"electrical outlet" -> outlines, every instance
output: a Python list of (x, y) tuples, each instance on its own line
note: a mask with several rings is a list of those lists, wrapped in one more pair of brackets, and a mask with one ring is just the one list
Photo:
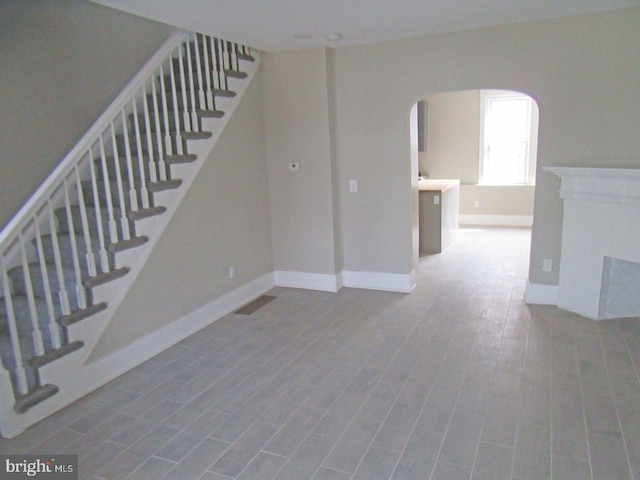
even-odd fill
[(289, 171), (294, 172), (298, 172), (300, 169), (300, 163), (298, 162), (290, 162), (289, 165)]
[(545, 272), (550, 272), (552, 271), (553, 263), (552, 259), (544, 258), (542, 264), (542, 271)]
[(477, 200), (475, 201), (474, 202), (474, 206), (475, 208), (479, 208), (480, 204), (481, 203)]

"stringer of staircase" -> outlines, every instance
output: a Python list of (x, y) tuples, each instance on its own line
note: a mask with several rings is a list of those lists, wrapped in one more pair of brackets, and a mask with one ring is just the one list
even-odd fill
[(0, 434), (9, 438), (97, 387), (83, 384), (80, 372), (89, 354), (145, 263), (155, 244), (211, 151), (258, 67), (258, 54), (243, 46), (206, 35), (178, 32), (169, 39), (49, 177), (0, 234), (0, 410)]

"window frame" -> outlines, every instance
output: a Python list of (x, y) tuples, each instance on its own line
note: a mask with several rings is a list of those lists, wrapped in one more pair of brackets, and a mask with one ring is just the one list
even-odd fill
[[(537, 148), (538, 114), (536, 102), (528, 95), (517, 91), (495, 90), (481, 90), (480, 113), (480, 130), (479, 172), (478, 185), (501, 186), (520, 186), (535, 185), (535, 179)], [(487, 155), (488, 150), (487, 131), (487, 119), (490, 109), (490, 103), (493, 101), (501, 101), (510, 99), (517, 100), (523, 99), (527, 101), (528, 116), (527, 121), (527, 126), (528, 134), (526, 142), (526, 155), (524, 168), (526, 177), (523, 182), (509, 183), (498, 181), (494, 178), (487, 178), (487, 164), (488, 160)]]

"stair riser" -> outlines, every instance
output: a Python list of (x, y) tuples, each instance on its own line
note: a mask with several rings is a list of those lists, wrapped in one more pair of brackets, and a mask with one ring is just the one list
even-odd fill
[[(136, 155), (133, 155), (131, 164), (132, 175), (136, 184), (141, 184), (141, 178), (139, 160)], [(129, 177), (129, 166), (127, 158), (122, 156), (118, 159), (120, 174), (120, 176), (128, 181)], [(107, 173), (109, 181), (115, 181), (118, 177), (118, 171), (112, 157), (107, 160)], [(148, 157), (143, 157), (143, 169), (145, 182), (150, 181), (150, 169)], [(100, 160), (95, 160), (96, 170), (96, 176), (98, 180), (104, 180), (104, 173), (102, 168), (102, 164)], [(153, 161), (155, 171), (157, 175), (158, 169), (157, 162)]]
[[(12, 297), (12, 305), (16, 321), (18, 336), (26, 340), (31, 340), (32, 336), (32, 326), (30, 312), (26, 297), (16, 295)], [(35, 301), (38, 318), (38, 323), (42, 332), (43, 336), (46, 336), (45, 342), (46, 346), (51, 344), (49, 328), (50, 319), (45, 300), (37, 297)], [(4, 298), (0, 298), (0, 325), (2, 325), (0, 332), (4, 332), (8, 335), (6, 306)], [(54, 314), (56, 319), (61, 315), (61, 311), (54, 301)]]
[[(152, 144), (152, 148), (155, 156), (157, 156), (159, 152), (164, 152), (165, 148), (165, 135), (161, 135), (158, 142), (158, 136), (155, 132), (151, 134), (140, 134), (141, 139), (142, 155), (149, 155), (148, 140), (150, 137)], [(121, 134), (116, 135), (116, 139), (118, 150), (121, 154), (126, 151), (126, 146), (124, 138)], [(169, 153), (177, 152), (177, 140), (175, 134), (172, 133), (169, 137), (170, 147), (171, 149)], [(135, 136), (130, 136), (129, 139), (131, 154), (138, 154), (138, 149)], [(187, 152), (187, 142), (183, 138), (182, 143), (183, 154)]]
[[(12, 303), (18, 336), (17, 340), (20, 346), (20, 357), (25, 370), (26, 381), (30, 391), (35, 390), (39, 385), (39, 377), (35, 370), (29, 366), (29, 362), (36, 354), (33, 337), (33, 328), (30, 311), (25, 296), (12, 296)], [(16, 360), (14, 356), (10, 335), (7, 326), (7, 317), (5, 299), (0, 299), (0, 356), (3, 367), (9, 370), (13, 387), (17, 390), (18, 383), (16, 373)], [(66, 342), (65, 333), (59, 325), (51, 326), (48, 310), (44, 299), (36, 298), (35, 301), (39, 327), (45, 352), (54, 350), (51, 334), (51, 328), (57, 329), (57, 336)], [(60, 314), (60, 308), (54, 303), (54, 318), (58, 318)]]
[[(73, 267), (74, 259), (71, 235), (58, 235), (57, 239), (59, 247), (59, 253), (62, 265), (66, 267)], [(87, 252), (86, 243), (83, 237), (79, 235), (75, 237), (76, 248), (78, 253), (78, 263), (83, 274), (88, 275), (89, 273), (87, 258)], [(48, 235), (42, 237), (42, 245), (44, 256), (44, 261), (54, 265), (55, 257), (53, 239)], [(99, 242), (97, 237), (91, 238), (91, 248), (97, 270), (100, 271), (99, 260)]]
[[(72, 230), (69, 226), (67, 219), (67, 214), (66, 209), (57, 209), (55, 212), (58, 224), (58, 231), (61, 233), (70, 233), (73, 229), (73, 232), (80, 235), (84, 235), (79, 207), (75, 206), (71, 208), (72, 220)], [(114, 239), (110, 239), (109, 220), (109, 216), (106, 208), (101, 209), (102, 230), (105, 237), (105, 243), (115, 242), (118, 238), (122, 238), (122, 232), (118, 220), (122, 217), (119, 209), (114, 209), (114, 216), (116, 220), (117, 231), (118, 237)], [(90, 237), (98, 238), (98, 223), (96, 218), (95, 207), (89, 206), (86, 211)], [(133, 230), (133, 224), (129, 227)]]
[[(187, 92), (186, 99), (186, 103), (181, 91), (177, 91), (177, 99), (174, 99), (172, 93), (168, 98), (167, 96), (168, 108), (171, 110), (175, 109), (176, 104), (178, 109), (185, 110), (185, 104), (187, 109), (193, 108), (194, 104), (191, 100), (191, 95)], [(208, 92), (208, 90), (205, 86), (203, 94), (207, 95), (209, 93), (214, 97), (214, 101), (216, 105), (221, 98), (229, 98), (234, 96), (236, 93), (228, 90), (221, 90), (213, 88)], [(147, 101), (150, 109), (150, 113), (155, 114), (153, 107), (154, 98), (150, 93), (147, 97)], [(164, 107), (162, 98), (158, 98), (157, 101), (159, 113), (163, 111)], [(195, 106), (197, 107), (206, 108), (195, 101)], [(200, 92), (196, 91), (196, 96), (200, 96)], [(140, 123), (141, 129), (145, 123)]]
[[(232, 61), (235, 65), (236, 60), (253, 62), (256, 59), (251, 55), (243, 52), (242, 48), (238, 48), (234, 45), (229, 45), (225, 42), (219, 42), (217, 50), (219, 59), (225, 58), (224, 59), (226, 63), (230, 52), (232, 56)], [(212, 57), (215, 58), (216, 49), (215, 44), (212, 48), (210, 42), (203, 42), (200, 39), (197, 41), (199, 54), (204, 57), (205, 47), (205, 43), (206, 43), (206, 52), (209, 57), (210, 65), (214, 65), (211, 61)], [(196, 57), (195, 41), (191, 41), (188, 45), (185, 45), (183, 49), (185, 52), (185, 59), (187, 50), (190, 50), (193, 62)], [(178, 61), (175, 57), (173, 61)]]
[[(124, 199), (124, 205), (121, 204), (120, 192), (117, 181), (112, 181), (108, 183), (111, 200), (113, 206), (121, 210), (127, 211), (131, 210), (130, 193), (130, 186), (129, 182), (122, 182), (122, 195)], [(83, 182), (82, 186), (85, 203), (88, 205), (95, 205), (95, 198), (93, 188), (91, 182)], [(98, 198), (100, 206), (107, 205), (107, 188), (102, 180), (97, 182)]]
[[(77, 285), (73, 268), (66, 267), (63, 269), (64, 285), (72, 308), (77, 308), (79, 304), (77, 293)], [(39, 265), (31, 264), (29, 268), (31, 282), (31, 286), (34, 296), (40, 298), (46, 298), (46, 290), (44, 286), (43, 273)], [(13, 293), (17, 295), (27, 295), (28, 289), (23, 267), (17, 267), (8, 271), (8, 274), (11, 280), (13, 288)], [(47, 277), (51, 291), (56, 292), (60, 291), (60, 285), (54, 265), (47, 265)], [(51, 296), (57, 302), (56, 294)]]
[[(221, 72), (220, 76), (221, 80), (219, 80), (216, 73), (207, 81), (205, 76), (200, 83), (194, 72), (194, 78), (193, 89), (196, 96), (198, 95), (201, 90), (205, 92), (211, 88), (213, 94), (213, 89), (227, 84), (223, 74)], [(172, 99), (173, 85), (170, 75), (165, 75), (164, 82), (165, 89), (168, 95), (168, 99), (166, 100)], [(175, 78), (175, 86), (177, 95), (179, 99), (182, 99), (183, 94), (182, 89), (182, 81), (178, 71)], [(191, 99), (191, 86), (188, 74), (185, 71), (185, 77), (186, 81), (185, 88), (187, 99)], [(159, 81), (158, 85), (161, 89), (161, 84)]]
[[(156, 123), (156, 118), (155, 114), (149, 116), (150, 127), (149, 131), (155, 133), (159, 131), (163, 133), (167, 131), (172, 132), (176, 132), (176, 121), (173, 104), (172, 103), (168, 105), (169, 110), (166, 120), (163, 114), (161, 114), (158, 119), (159, 123)], [(178, 116), (179, 131), (184, 131), (188, 128), (185, 127), (186, 124), (183, 111), (179, 111)], [(198, 120), (197, 125), (193, 126), (189, 122), (188, 129), (191, 130), (200, 131), (201, 127)], [(131, 132), (135, 131), (134, 123), (136, 118), (132, 115), (129, 118)], [(138, 120), (140, 124), (146, 126), (144, 114), (138, 114)], [(168, 127), (166, 123), (166, 122), (168, 122)]]

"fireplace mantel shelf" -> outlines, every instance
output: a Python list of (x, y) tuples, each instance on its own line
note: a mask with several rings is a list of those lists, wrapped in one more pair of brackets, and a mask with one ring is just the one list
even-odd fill
[(549, 171), (561, 178), (560, 198), (565, 199), (570, 199), (606, 203), (640, 205), (640, 169), (604, 168), (576, 167), (543, 167), (544, 171)]

